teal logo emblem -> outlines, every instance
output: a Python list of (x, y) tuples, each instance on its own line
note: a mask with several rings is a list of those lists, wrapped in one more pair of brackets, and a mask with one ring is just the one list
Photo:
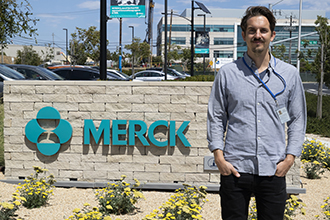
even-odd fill
[[(69, 141), (72, 135), (72, 127), (69, 122), (61, 118), (60, 114), (55, 108), (51, 107), (45, 107), (40, 109), (37, 115), (36, 119), (33, 119), (26, 124), (25, 130), (26, 138), (31, 142), (36, 144), (38, 149), (42, 154), (47, 156), (51, 156), (55, 154), (59, 151), (61, 145)], [(43, 137), (46, 142), (40, 142)], [(48, 130), (47, 127), (52, 127)], [(43, 121), (46, 123), (41, 123)]]

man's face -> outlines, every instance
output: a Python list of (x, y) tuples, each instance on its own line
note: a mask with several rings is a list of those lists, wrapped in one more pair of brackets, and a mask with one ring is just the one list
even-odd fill
[(256, 16), (249, 18), (247, 21), (247, 25), (246, 32), (242, 32), (242, 36), (245, 42), (247, 43), (248, 53), (260, 54), (261, 53), (268, 50), (270, 42), (274, 40), (275, 36), (275, 31), (271, 32), (269, 22), (266, 17), (262, 16)]

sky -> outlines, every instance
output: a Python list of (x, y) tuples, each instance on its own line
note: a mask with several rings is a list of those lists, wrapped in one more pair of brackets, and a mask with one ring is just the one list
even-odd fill
[[(100, 0), (58, 0), (54, 1), (46, 0), (28, 0), (32, 8), (33, 17), (39, 19), (36, 25), (38, 37), (36, 36), (38, 45), (43, 46), (51, 44), (61, 48), (65, 53), (66, 39), (66, 32), (63, 28), (68, 29), (68, 38), (71, 39), (71, 34), (75, 32), (77, 27), (87, 29), (91, 26), (96, 26), (98, 31), (100, 28)], [(281, 10), (290, 9), (299, 10), (299, 0), (208, 0), (197, 0), (202, 3), (209, 9), (217, 8), (240, 9), (245, 9), (249, 6), (254, 5), (259, 5), (268, 7), (269, 4), (274, 4), (273, 9)], [(132, 39), (132, 29), (127, 26), (134, 26), (134, 36), (139, 38), (143, 41), (146, 37), (147, 24), (147, 18), (123, 18), (122, 31), (122, 45), (130, 44)], [(115, 51), (119, 44), (119, 19), (115, 18), (107, 22), (107, 38), (109, 42), (108, 48), (111, 52)], [(303, 10), (326, 10), (326, 17), (330, 19), (330, 0), (303, 0)], [(157, 34), (157, 25), (164, 11), (165, 0), (154, 0), (155, 6), (153, 20), (153, 42), (156, 42)], [(168, 0), (168, 10), (169, 14), (172, 8), (175, 14), (180, 14), (186, 9), (191, 7), (191, 0)], [(27, 45), (36, 45), (35, 40), (28, 37), (26, 38), (16, 37), (13, 41), (14, 44)], [(110, 0), (107, 0), (107, 14), (109, 17)], [(146, 0), (146, 10), (150, 0)]]

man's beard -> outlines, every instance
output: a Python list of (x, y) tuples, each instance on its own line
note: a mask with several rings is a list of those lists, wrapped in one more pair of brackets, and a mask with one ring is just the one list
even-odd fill
[[(264, 52), (265, 48), (266, 47), (260, 47), (262, 48), (258, 47), (254, 47), (253, 49), (252, 47), (252, 52), (260, 54), (258, 53), (260, 53)], [(260, 38), (261, 39), (256, 39), (254, 38), (250, 41), (253, 42), (258, 41), (258, 42), (262, 43), (266, 42), (264, 40)]]

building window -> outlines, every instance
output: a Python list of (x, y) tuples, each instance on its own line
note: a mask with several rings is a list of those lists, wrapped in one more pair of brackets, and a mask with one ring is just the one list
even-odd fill
[(210, 32), (234, 32), (234, 25), (212, 25), (210, 29)]
[[(234, 32), (234, 25), (206, 25), (205, 30), (205, 32)], [(179, 32), (190, 32), (191, 30), (191, 25), (177, 25), (173, 24), (171, 27), (168, 23), (168, 31)], [(196, 24), (194, 26), (195, 31), (198, 31), (203, 32), (204, 30), (204, 25), (200, 25)], [(158, 31), (165, 31), (165, 26), (163, 23), (162, 28), (163, 29)]]
[[(184, 37), (171, 37), (171, 44), (181, 45), (185, 45), (186, 43), (186, 38)], [(169, 43), (169, 38), (167, 39), (168, 41)]]
[(216, 51), (215, 49), (214, 53), (214, 57), (217, 58), (233, 58), (233, 51)]
[(214, 38), (214, 45), (233, 45), (233, 38)]

